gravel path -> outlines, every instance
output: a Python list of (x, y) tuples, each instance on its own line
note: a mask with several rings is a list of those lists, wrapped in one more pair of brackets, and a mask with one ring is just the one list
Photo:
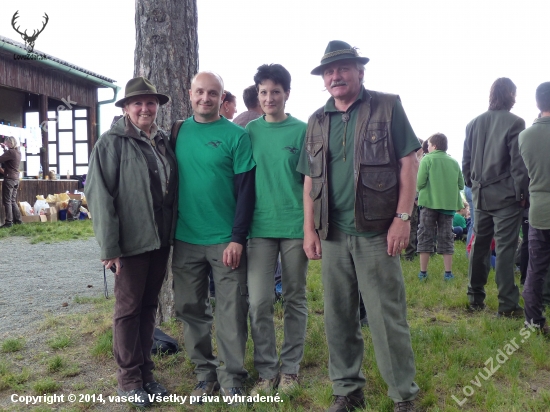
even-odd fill
[[(32, 336), (36, 328), (48, 313), (55, 315), (79, 312), (89, 309), (88, 305), (81, 305), (74, 303), (75, 296), (84, 297), (94, 297), (101, 296), (103, 292), (103, 271), (99, 256), (99, 249), (95, 238), (48, 244), (40, 243), (32, 245), (26, 237), (8, 237), (0, 240), (0, 341), (19, 336)], [(107, 278), (111, 297), (114, 282), (112, 273), (108, 271)]]

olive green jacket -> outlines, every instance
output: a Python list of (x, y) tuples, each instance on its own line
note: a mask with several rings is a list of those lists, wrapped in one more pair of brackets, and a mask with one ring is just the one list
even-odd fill
[[(101, 249), (100, 258), (105, 259), (135, 255), (161, 248), (161, 242), (155, 222), (148, 165), (146, 159), (137, 142), (139, 137), (131, 124), (126, 125), (124, 116), (107, 132), (102, 135), (95, 145), (90, 157), (88, 173), (85, 186), (85, 193), (93, 221), (95, 235)], [(175, 200), (173, 204), (167, 206), (172, 208), (172, 221), (170, 237), (172, 241), (177, 215), (177, 196), (174, 196)], [(172, 157), (175, 164), (175, 156), (169, 144), (166, 144), (166, 156)], [(167, 143), (169, 139), (168, 135), (159, 129)]]
[(504, 208), (520, 202), (527, 197), (528, 187), (528, 176), (526, 167), (519, 151), (518, 134), (526, 128), (524, 120), (506, 110), (489, 110), (472, 120), (466, 127), (466, 137), (464, 143), (462, 170), (466, 186), (471, 187), (473, 200), (475, 209), (490, 211)]

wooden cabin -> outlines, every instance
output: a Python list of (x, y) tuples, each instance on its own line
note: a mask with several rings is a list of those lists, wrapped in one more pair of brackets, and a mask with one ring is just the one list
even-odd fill
[[(115, 102), (119, 88), (113, 80), (47, 54), (38, 50), (28, 54), (24, 44), (0, 36), (0, 136), (12, 135), (21, 140), (23, 159), (20, 169), (22, 177), (18, 199), (34, 204), (36, 194), (49, 194), (38, 191), (45, 189), (59, 192), (77, 188), (77, 177), (87, 173), (89, 156), (95, 142), (99, 136), (99, 109), (102, 104)], [(61, 180), (42, 183), (37, 179), (41, 167), (45, 178), (51, 170), (58, 174)], [(111, 88), (113, 92), (112, 100), (98, 101), (98, 88)], [(0, 207), (0, 224), (4, 223), (4, 210)]]

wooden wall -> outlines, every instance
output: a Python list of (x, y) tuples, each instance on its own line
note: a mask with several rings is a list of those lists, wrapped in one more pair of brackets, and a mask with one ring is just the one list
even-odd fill
[(0, 85), (11, 87), (36, 94), (40, 94), (59, 99), (66, 99), (70, 96), (71, 101), (75, 101), (80, 106), (84, 106), (95, 108), (97, 101), (96, 86), (84, 80), (80, 81), (71, 76), (64, 75), (61, 71), (57, 71), (43, 64), (26, 60), (14, 60), (12, 56), (7, 56), (4, 54), (0, 54)]
[[(78, 187), (78, 180), (42, 180), (24, 179), (20, 181), (17, 199), (18, 202), (24, 201), (28, 202), (32, 207), (36, 201), (36, 195), (42, 195), (46, 198), (48, 194), (64, 193), (69, 190), (72, 194)], [(5, 213), (4, 208), (0, 203), (0, 224), (4, 224), (5, 218)], [(0, 179), (0, 194), (3, 182), (3, 179)]]

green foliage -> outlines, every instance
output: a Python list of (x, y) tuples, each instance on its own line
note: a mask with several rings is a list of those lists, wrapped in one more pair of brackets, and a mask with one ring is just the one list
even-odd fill
[(13, 225), (11, 228), (0, 231), (0, 239), (12, 236), (30, 237), (31, 243), (52, 243), (56, 242), (80, 239), (87, 239), (94, 236), (91, 220), (78, 220), (70, 222), (65, 221), (49, 222), (28, 223), (20, 225)]
[(73, 345), (74, 342), (72, 337), (70, 335), (63, 333), (61, 333), (56, 336), (48, 341), (48, 344), (52, 349), (57, 350), (63, 349)]
[(32, 388), (34, 392), (38, 395), (53, 393), (60, 389), (61, 385), (53, 380), (52, 378), (48, 377), (36, 381), (32, 384)]
[(65, 366), (65, 362), (63, 358), (61, 356), (57, 355), (47, 361), (47, 368), (49, 372), (56, 372), (63, 368)]
[(1, 343), (1, 351), (5, 353), (8, 353), (20, 351), (25, 345), (25, 339), (21, 338), (13, 339), (7, 339)]
[(112, 358), (113, 356), (112, 348), (113, 344), (113, 336), (112, 329), (108, 329), (108, 330), (101, 334), (97, 339), (94, 345), (91, 350), (92, 357), (100, 358)]

